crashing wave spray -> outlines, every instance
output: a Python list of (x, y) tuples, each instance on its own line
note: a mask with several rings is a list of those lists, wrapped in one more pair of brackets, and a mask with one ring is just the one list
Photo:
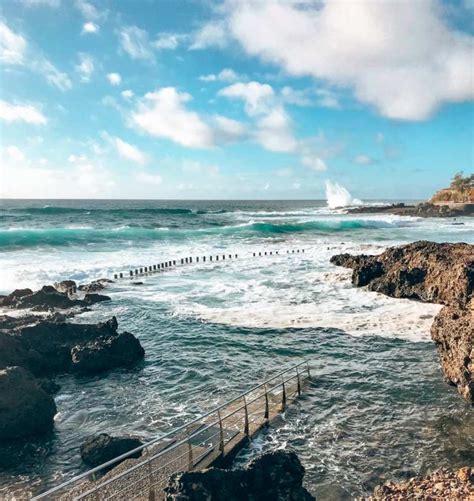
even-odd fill
[(328, 207), (332, 209), (362, 204), (362, 201), (353, 197), (347, 189), (339, 184), (328, 180), (326, 183), (326, 198)]

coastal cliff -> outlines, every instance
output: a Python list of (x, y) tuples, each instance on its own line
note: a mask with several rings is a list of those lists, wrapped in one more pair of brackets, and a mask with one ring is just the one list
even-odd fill
[(381, 254), (375, 256), (342, 254), (331, 257), (331, 262), (336, 265), (347, 267), (353, 269), (352, 282), (356, 287), (366, 286), (370, 290), (397, 298), (404, 298), (445, 305), (435, 319), (431, 329), (431, 336), (437, 347), (445, 380), (450, 384), (457, 387), (459, 393), (470, 403), (474, 403), (474, 246), (463, 243), (450, 244), (420, 241), (407, 245), (390, 248)]

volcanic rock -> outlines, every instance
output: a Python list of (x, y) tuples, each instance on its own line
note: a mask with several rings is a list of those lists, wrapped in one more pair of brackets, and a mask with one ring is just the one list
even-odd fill
[(76, 282), (72, 280), (62, 280), (64, 281), (56, 282), (54, 285), (55, 289), (59, 292), (66, 293), (68, 293), (69, 290), (74, 288), (74, 290), (77, 286)]
[[(90, 467), (95, 467), (103, 464), (144, 444), (140, 439), (128, 436), (122, 437), (113, 437), (105, 433), (100, 434), (90, 437), (81, 445), (80, 450), (82, 460)], [(139, 458), (143, 452), (140, 450), (127, 457), (127, 459), (132, 458)], [(114, 467), (120, 463), (118, 462), (113, 465)]]
[(283, 501), (308, 501), (316, 499), (302, 486), (304, 469), (295, 453), (279, 450), (261, 455), (252, 461), (246, 468), (237, 470), (227, 470), (212, 468), (206, 470), (174, 474), (170, 479), (166, 492), (165, 501), (205, 501), (209, 500), (218, 501), (239, 501), (243, 500), (260, 501), (278, 500)]
[(42, 434), (52, 429), (56, 412), (56, 408), (53, 398), (44, 391), (30, 373), (21, 367), (15, 366), (0, 370), (0, 440), (10, 440), (32, 435)]

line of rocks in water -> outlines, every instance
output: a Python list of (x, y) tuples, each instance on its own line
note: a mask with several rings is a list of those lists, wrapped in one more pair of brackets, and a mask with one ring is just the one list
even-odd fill
[[(104, 301), (109, 301), (111, 297), (95, 293), (104, 288), (109, 281), (104, 279), (78, 287), (84, 291), (83, 298), (69, 296), (67, 292), (71, 287), (71, 281), (65, 281), (33, 291), (29, 289), (14, 290), (10, 295), (0, 297), (0, 305), (15, 310), (29, 309), (29, 313), (21, 316), (7, 315), (0, 316), (0, 441), (7, 441), (50, 431), (54, 425), (54, 416), (57, 411), (53, 395), (59, 389), (51, 378), (60, 374), (88, 375), (101, 373), (112, 369), (131, 366), (144, 357), (144, 351), (139, 341), (133, 334), (126, 332), (119, 333), (117, 319), (113, 317), (107, 321), (94, 324), (80, 324), (66, 321), (76, 314), (88, 310), (91, 305)], [(41, 315), (32, 313), (42, 311)]]
[(465, 206), (456, 208), (445, 205), (439, 205), (428, 202), (424, 202), (416, 205), (407, 205), (403, 203), (399, 203), (388, 205), (375, 205), (355, 207), (345, 210), (349, 214), (378, 214), (383, 213), (403, 216), (424, 217), (437, 217), (442, 218), (446, 217), (450, 218), (461, 217), (474, 217), (474, 204), (466, 204)]

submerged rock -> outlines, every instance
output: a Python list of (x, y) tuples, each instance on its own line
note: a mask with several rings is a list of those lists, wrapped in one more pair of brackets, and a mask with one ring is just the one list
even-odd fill
[(316, 499), (302, 486), (304, 474), (304, 469), (295, 453), (279, 450), (261, 455), (255, 459), (245, 469), (227, 470), (212, 468), (206, 470), (174, 474), (170, 479), (165, 496), (166, 501), (239, 501), (243, 500), (262, 501), (276, 500), (283, 501), (308, 501)]
[(356, 286), (367, 286), (369, 290), (398, 298), (406, 298), (446, 305), (435, 318), (431, 331), (432, 338), (437, 346), (446, 380), (457, 387), (459, 392), (468, 401), (474, 404), (474, 354), (473, 350), (474, 336), (474, 246), (463, 243), (439, 243), (419, 241), (408, 245), (390, 248), (377, 256), (340, 254), (332, 257), (331, 262), (336, 265), (348, 267), (353, 270), (352, 283)]
[(56, 408), (53, 398), (42, 389), (35, 378), (27, 371), (21, 367), (14, 366), (0, 370), (0, 440), (10, 440), (28, 436), (42, 434), (52, 429), (56, 412)]
[[(85, 464), (91, 467), (95, 467), (103, 464), (144, 444), (140, 439), (128, 436), (124, 437), (113, 437), (105, 433), (89, 437), (80, 447), (80, 451), (81, 457)], [(141, 450), (134, 453), (126, 458), (139, 458), (143, 452)], [(117, 466), (120, 462), (116, 462), (113, 466)]]

